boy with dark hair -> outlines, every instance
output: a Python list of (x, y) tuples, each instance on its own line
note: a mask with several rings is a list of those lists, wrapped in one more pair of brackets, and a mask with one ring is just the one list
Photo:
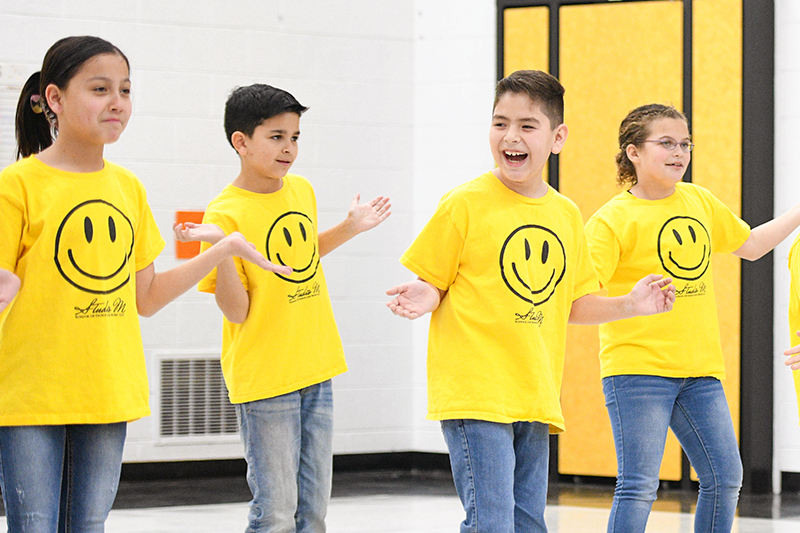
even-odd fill
[(590, 324), (671, 310), (676, 295), (669, 279), (654, 275), (646, 276), (625, 296), (610, 299), (594, 294), (599, 288), (577, 206), (543, 182), (541, 173), (551, 153), (559, 154), (567, 138), (567, 128), (562, 122), (564, 89), (556, 79), (541, 71), (518, 71), (498, 82), (489, 142), (497, 167), (446, 194), (429, 222), (400, 261), (420, 278), (388, 290), (394, 297), (387, 305), (397, 315), (413, 319), (431, 311), (428, 351), (428, 418), (440, 421), (449, 452), (455, 484), (466, 513), (460, 532), (546, 532), (544, 516), (547, 488), (549, 434), (565, 430), (559, 401), (564, 359), (567, 322)]
[(205, 247), (235, 230), (247, 236), (269, 260), (288, 269), (263, 275), (241, 260), (223, 262), (199, 284), (199, 290), (213, 293), (224, 316), (222, 367), (231, 402), (235, 404), (248, 467), (247, 479), (253, 495), (250, 505), (248, 533), (271, 531), (324, 532), (332, 469), (332, 403), (331, 378), (347, 370), (322, 268), (319, 259), (357, 234), (377, 226), (390, 215), (388, 198), (379, 197), (359, 206), (357, 194), (343, 223), (317, 235), (317, 203), (309, 181), (288, 172), (298, 154), (299, 116), (307, 110), (290, 93), (261, 83), (234, 90), (226, 103), (225, 126), (229, 141), (240, 157), (241, 173), (208, 205), (202, 225), (176, 226), (178, 240), (202, 240)]

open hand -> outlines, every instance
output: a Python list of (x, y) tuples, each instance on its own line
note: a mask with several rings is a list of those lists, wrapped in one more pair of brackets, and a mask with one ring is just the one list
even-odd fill
[(368, 202), (359, 205), (360, 194), (356, 194), (351, 203), (348, 213), (348, 218), (358, 234), (373, 228), (385, 220), (391, 213), (390, 209), (389, 198), (380, 196)]
[(387, 291), (386, 294), (396, 296), (385, 305), (396, 315), (414, 320), (415, 319), (438, 308), (441, 298), (441, 292), (434, 286), (424, 281), (418, 279), (413, 281), (396, 286)]
[(285, 275), (290, 275), (293, 270), (290, 266), (277, 265), (267, 260), (261, 253), (257, 251), (255, 245), (247, 241), (241, 233), (234, 232), (223, 239), (230, 243), (232, 255), (239, 257), (256, 265), (265, 270)]
[(671, 278), (664, 278), (662, 275), (652, 274), (640, 279), (633, 288), (630, 293), (633, 300), (635, 315), (650, 315), (665, 312), (671, 310), (675, 301), (675, 288)]
[(227, 236), (225, 232), (215, 224), (198, 224), (191, 222), (186, 222), (182, 223), (177, 223), (173, 224), (173, 231), (177, 240), (181, 242), (195, 242), (197, 241), (215, 244)]

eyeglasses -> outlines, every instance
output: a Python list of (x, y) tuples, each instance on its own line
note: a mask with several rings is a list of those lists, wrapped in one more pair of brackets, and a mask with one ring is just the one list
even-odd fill
[(693, 143), (685, 141), (679, 143), (672, 139), (660, 139), (656, 140), (645, 140), (642, 142), (651, 142), (660, 144), (662, 147), (668, 151), (673, 151), (678, 145), (684, 153), (688, 153), (692, 151), (694, 147)]

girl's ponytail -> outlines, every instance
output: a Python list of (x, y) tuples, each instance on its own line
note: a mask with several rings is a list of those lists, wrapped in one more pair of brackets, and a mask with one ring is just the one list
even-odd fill
[(40, 72), (35, 72), (27, 81), (23, 87), (17, 106), (15, 127), (17, 144), (17, 159), (26, 157), (38, 153), (53, 144), (53, 132), (49, 117), (51, 113), (46, 104), (45, 96), (40, 93), (40, 82), (41, 76)]

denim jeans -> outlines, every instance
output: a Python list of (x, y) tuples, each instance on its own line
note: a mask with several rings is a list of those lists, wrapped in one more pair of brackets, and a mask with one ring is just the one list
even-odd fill
[(280, 396), (236, 405), (247, 464), (247, 479), (253, 498), (250, 504), (247, 533), (325, 533), (325, 518), (331, 490), (333, 406), (331, 381), (327, 381)]
[(99, 533), (104, 532), (104, 524), (115, 498), (119, 480), (127, 422), (113, 424), (0, 427), (0, 481), (9, 533), (68, 533), (72, 532)]
[(659, 470), (665, 446), (668, 427), (672, 429), (697, 473), (700, 485), (695, 517), (695, 531), (707, 533), (730, 532), (742, 481), (742, 464), (728, 406), (721, 383), (713, 377), (689, 378), (671, 378), (641, 375), (620, 375), (603, 378), (603, 387), (614, 436), (618, 465), (617, 482), (607, 532), (635, 533), (644, 531), (659, 482)]
[(547, 531), (544, 516), (547, 492), (549, 449), (549, 428), (547, 424), (535, 422), (518, 422), (507, 424), (468, 419), (442, 420), (441, 426), (449, 452), (454, 481), (460, 499), (467, 515), (460, 527), (460, 533), (535, 533)]

